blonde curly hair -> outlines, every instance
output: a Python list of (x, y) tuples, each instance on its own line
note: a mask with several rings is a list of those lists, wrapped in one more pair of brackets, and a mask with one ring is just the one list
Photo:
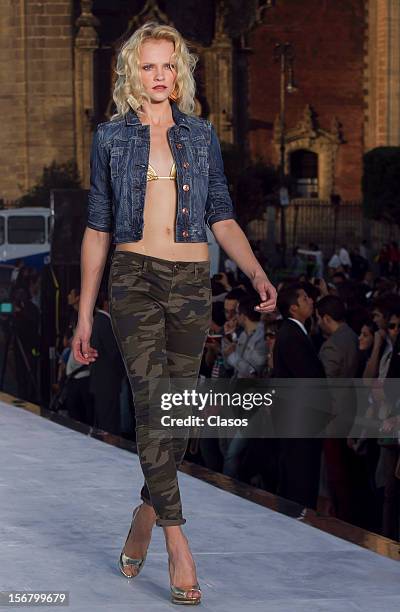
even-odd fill
[(174, 50), (170, 61), (174, 63), (177, 74), (173, 93), (178, 107), (184, 113), (193, 114), (195, 107), (195, 91), (196, 87), (193, 74), (198, 58), (188, 50), (187, 44), (179, 32), (173, 27), (152, 22), (147, 22), (133, 33), (129, 39), (122, 46), (117, 59), (116, 72), (118, 74), (113, 91), (113, 98), (117, 111), (110, 120), (121, 118), (132, 108), (135, 112), (139, 110), (144, 100), (150, 101), (149, 97), (144, 90), (141, 80), (139, 55), (141, 45), (148, 40), (168, 40), (174, 44)]

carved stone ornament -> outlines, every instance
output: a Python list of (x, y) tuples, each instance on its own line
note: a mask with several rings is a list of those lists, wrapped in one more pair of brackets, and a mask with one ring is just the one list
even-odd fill
[[(299, 121), (296, 126), (285, 130), (285, 172), (289, 171), (291, 154), (298, 150), (307, 150), (316, 153), (318, 157), (319, 198), (328, 200), (334, 188), (336, 158), (340, 144), (344, 143), (341, 131), (341, 125), (337, 117), (333, 117), (330, 131), (322, 129), (318, 124), (314, 110), (309, 104), (307, 104)], [(275, 120), (273, 141), (275, 146), (275, 154), (277, 163), (279, 159), (280, 131), (279, 115)]]
[(81, 13), (75, 23), (77, 30), (75, 38), (75, 46), (77, 47), (82, 46), (92, 48), (97, 48), (98, 44), (98, 37), (96, 29), (100, 24), (99, 20), (93, 15), (92, 10), (93, 0), (81, 0)]
[(124, 39), (128, 38), (135, 30), (145, 23), (149, 21), (155, 21), (162, 24), (167, 25), (174, 26), (173, 22), (169, 18), (160, 8), (158, 4), (157, 0), (147, 0), (142, 10), (130, 20), (127, 30), (124, 36)]

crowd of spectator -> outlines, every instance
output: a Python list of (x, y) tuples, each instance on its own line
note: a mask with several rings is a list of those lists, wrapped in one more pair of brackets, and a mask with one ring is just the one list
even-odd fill
[[(365, 388), (365, 406), (360, 407), (363, 418), (379, 421), (381, 437), (351, 436), (352, 426), (360, 409), (350, 387), (334, 397), (332, 409), (336, 417), (332, 428), (324, 438), (302, 436), (297, 438), (268, 437), (248, 438), (240, 428), (233, 437), (199, 438), (187, 458), (226, 475), (277, 494), (298, 504), (295, 516), (302, 517), (306, 508), (313, 508), (399, 541), (400, 501), (400, 397), (386, 383), (400, 375), (400, 309), (399, 270), (400, 252), (396, 243), (384, 245), (374, 259), (365, 243), (349, 251), (343, 244), (326, 262), (326, 274), (315, 277), (312, 258), (301, 270), (297, 263), (289, 269), (289, 276), (277, 284), (278, 308), (274, 313), (260, 314), (253, 307), (261, 301), (251, 283), (229, 260), (224, 271), (212, 276), (212, 318), (200, 370), (200, 379), (228, 379), (232, 389), (239, 379), (313, 378), (338, 379), (361, 379)], [(134, 403), (117, 343), (112, 331), (107, 294), (100, 292), (96, 305), (91, 344), (100, 352), (96, 363), (85, 367), (75, 361), (70, 347), (79, 308), (79, 288), (74, 288), (67, 294), (70, 317), (59, 348), (57, 382), (53, 390), (56, 395), (67, 388), (62, 409), (71, 417), (98, 429), (117, 435), (130, 431), (134, 440)], [(29, 313), (30, 333), (37, 327), (35, 275), (21, 268), (13, 279), (13, 297)]]
[[(206, 377), (244, 377), (312, 379), (322, 377), (329, 379), (361, 379), (365, 390), (365, 405), (359, 406), (359, 401), (350, 385), (333, 394), (331, 410), (335, 416), (323, 439), (309, 437), (246, 439), (240, 431), (230, 440), (200, 440), (201, 457), (204, 464), (225, 474), (266, 489), (298, 503), (297, 517), (302, 518), (305, 507), (323, 510), (331, 515), (398, 540), (400, 515), (400, 394), (396, 393), (396, 385), (389, 386), (388, 381), (400, 377), (400, 298), (396, 246), (393, 242), (390, 262), (382, 261), (382, 250), (373, 263), (361, 254), (361, 249), (348, 250), (342, 246), (328, 262), (326, 278), (315, 278), (302, 273), (278, 284), (278, 308), (275, 313), (259, 315), (253, 308), (260, 301), (245, 279), (236, 280), (230, 272), (213, 278), (213, 333), (207, 342), (201, 372)], [(350, 436), (356, 414), (378, 423), (378, 437)], [(379, 265), (378, 274), (372, 274), (371, 263)]]
[(13, 267), (10, 277), (10, 286), (7, 299), (11, 304), (12, 316), (4, 315), (2, 319), (2, 327), (5, 344), (3, 352), (3, 367), (12, 350), (15, 360), (15, 380), (17, 392), (19, 397), (33, 402), (38, 401), (40, 396), (39, 380), (40, 344), (41, 323), (40, 318), (40, 293), (41, 289), (40, 274), (34, 267), (26, 265), (23, 260), (19, 258)]
[[(68, 295), (69, 318), (63, 340), (63, 347), (59, 356), (57, 380), (53, 390), (57, 394), (52, 407), (72, 418), (88, 425), (97, 431), (118, 436), (132, 428), (132, 396), (125, 391), (128, 384), (125, 369), (117, 343), (113, 333), (109, 311), (108, 295), (101, 289), (96, 302), (92, 329), (91, 344), (98, 352), (98, 358), (91, 365), (83, 365), (75, 360), (71, 346), (72, 339), (78, 319), (80, 291), (77, 287), (71, 289)], [(58, 396), (66, 390), (61, 404)], [(124, 423), (128, 424), (124, 432)]]

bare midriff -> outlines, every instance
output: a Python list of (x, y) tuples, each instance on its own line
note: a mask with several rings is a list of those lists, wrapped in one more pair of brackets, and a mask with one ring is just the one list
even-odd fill
[[(175, 229), (177, 205), (177, 180), (159, 179), (157, 180), (149, 180), (146, 184), (146, 193), (144, 209), (144, 225), (142, 238), (135, 242), (120, 243), (116, 245), (116, 250), (130, 251), (142, 254), (174, 261), (205, 261), (209, 259), (208, 242), (186, 243), (175, 243)], [(171, 167), (174, 162), (167, 137), (167, 131), (170, 126), (150, 126), (150, 162), (158, 176), (169, 176)]]

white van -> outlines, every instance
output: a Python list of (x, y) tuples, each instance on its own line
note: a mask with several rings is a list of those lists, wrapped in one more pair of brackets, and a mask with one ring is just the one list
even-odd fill
[(40, 207), (24, 207), (26, 208), (6, 209), (0, 209), (0, 264), (13, 265), (19, 259), (23, 259), (25, 265), (40, 269), (50, 261), (50, 249), (51, 231), (53, 224), (53, 215), (50, 208)]

